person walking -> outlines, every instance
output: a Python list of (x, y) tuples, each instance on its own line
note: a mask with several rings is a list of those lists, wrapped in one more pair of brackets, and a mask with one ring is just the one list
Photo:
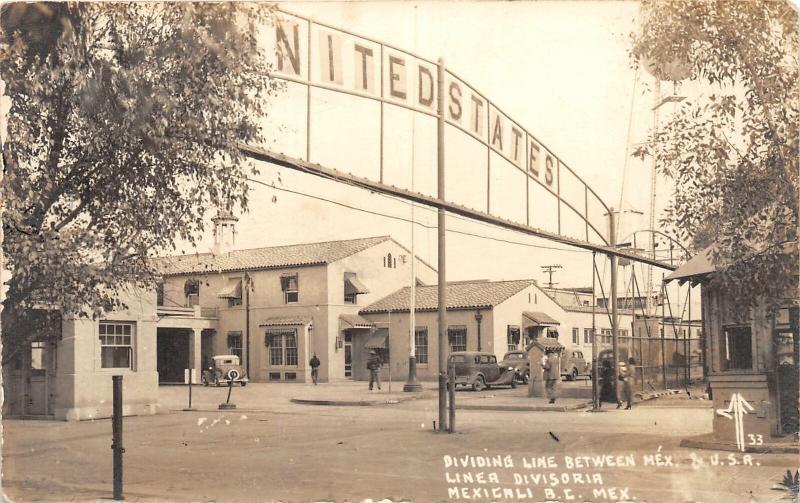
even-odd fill
[(623, 361), (619, 362), (619, 377), (617, 403), (617, 409), (622, 408), (622, 401), (627, 401), (627, 405), (624, 409), (628, 410), (632, 408), (632, 377), (631, 373), (635, 362), (634, 358), (630, 358), (629, 361), (630, 367)]
[(545, 383), (546, 394), (549, 399), (549, 404), (555, 404), (557, 396), (557, 385), (560, 380), (560, 368), (558, 352), (554, 349), (547, 349), (545, 358), (542, 364), (543, 374), (543, 379)]
[(309, 362), (309, 366), (311, 367), (311, 375), (314, 386), (318, 384), (318, 370), (320, 365), (320, 361), (314, 352), (313, 355)]
[(375, 350), (371, 350), (369, 356), (367, 360), (367, 368), (370, 372), (369, 391), (373, 390), (373, 384), (377, 385), (377, 389), (380, 390), (381, 389), (380, 382), (380, 368), (382, 363), (380, 358), (377, 354)]

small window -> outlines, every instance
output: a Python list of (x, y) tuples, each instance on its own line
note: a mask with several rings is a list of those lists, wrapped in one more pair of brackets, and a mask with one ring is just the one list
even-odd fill
[(467, 351), (467, 331), (465, 326), (450, 326), (447, 330), (450, 347), (450, 352)]
[(101, 345), (101, 368), (126, 368), (133, 369), (133, 323), (105, 322), (100, 322), (99, 327), (99, 337)]
[(519, 348), (520, 340), (520, 327), (516, 325), (507, 325), (507, 351), (511, 351), (515, 350)]
[(280, 380), (281, 380), (281, 374), (278, 372), (270, 372), (269, 375), (269, 380), (273, 381)]
[(284, 303), (288, 304), (291, 303), (297, 303), (299, 299), (298, 286), (298, 276), (296, 275), (289, 275), (281, 276), (281, 286), (284, 296)]
[(191, 278), (187, 279), (184, 285), (184, 291), (186, 299), (186, 307), (191, 307), (199, 305), (200, 283), (200, 279)]
[(572, 343), (577, 345), (580, 341), (579, 340), (579, 329), (577, 328), (572, 328), (571, 334), (572, 336)]
[(164, 301), (165, 287), (163, 282), (159, 282), (157, 285), (157, 304), (158, 306), (162, 306), (164, 305)]
[(284, 374), (285, 381), (286, 380), (296, 380), (297, 377), (295, 372), (288, 372)]
[(492, 364), (496, 364), (497, 363), (496, 356), (492, 355), (488, 356), (488, 363)]
[(748, 370), (753, 368), (752, 339), (751, 326), (728, 326), (724, 328), (720, 349), (721, 353), (722, 370)]
[(415, 355), (417, 364), (428, 364), (428, 332), (427, 327), (415, 327)]
[(344, 296), (344, 303), (347, 304), (357, 304), (357, 294), (355, 293), (345, 293)]
[(583, 332), (583, 340), (584, 344), (591, 344), (593, 341), (592, 333), (592, 329), (588, 328), (585, 328)]
[(227, 299), (228, 303), (228, 307), (234, 307), (242, 305), (242, 299), (243, 298), (240, 297), (236, 298), (229, 298)]
[(227, 343), (229, 350), (230, 354), (237, 355), (241, 360), (242, 356), (242, 335), (241, 331), (229, 331), (227, 337)]

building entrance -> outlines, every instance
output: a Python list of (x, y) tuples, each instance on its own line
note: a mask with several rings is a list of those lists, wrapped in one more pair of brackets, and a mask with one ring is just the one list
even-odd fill
[(187, 329), (166, 329), (158, 329), (157, 340), (157, 369), (159, 377), (159, 384), (177, 383), (184, 384), (184, 374), (185, 369), (189, 368), (189, 349), (190, 335), (191, 331)]

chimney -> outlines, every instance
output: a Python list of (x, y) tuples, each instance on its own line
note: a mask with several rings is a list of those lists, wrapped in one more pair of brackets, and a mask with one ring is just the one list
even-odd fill
[(211, 219), (214, 225), (214, 242), (212, 250), (214, 255), (219, 255), (227, 253), (233, 250), (235, 246), (235, 240), (236, 232), (235, 225), (238, 220), (230, 210), (222, 209), (218, 211), (217, 216)]

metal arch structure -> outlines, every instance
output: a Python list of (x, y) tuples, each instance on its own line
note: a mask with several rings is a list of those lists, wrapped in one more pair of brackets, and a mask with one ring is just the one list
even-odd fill
[[(386, 43), (277, 8), (272, 25), (267, 31), (267, 44), (274, 44), (273, 78), (305, 88), (305, 110), (298, 106), (298, 115), (305, 111), (305, 151), (290, 155), (254, 145), (241, 145), (242, 152), (255, 159), (395, 196), (519, 232), (588, 250), (621, 257), (671, 270), (674, 266), (628, 250), (618, 250), (604, 232), (612, 209), (563, 160), (483, 94), (444, 66), (441, 60), (436, 62)], [(487, 189), (478, 208), (457, 196), (444, 197), (450, 186), (443, 182), (444, 190), (424, 192), (390, 179), (384, 162), (385, 130), (389, 128), (385, 115), (393, 109), (403, 109), (442, 121), (451, 132), (480, 146), (485, 152), (484, 171), (474, 181)], [(324, 93), (332, 92), (379, 104), (375, 119), (380, 133), (378, 164), (369, 176), (359, 176), (351, 167), (314, 162), (312, 154), (312, 119), (315, 114), (312, 91)], [(514, 202), (514, 209), (505, 211), (495, 207), (500, 199)], [(437, 169), (437, 185), (444, 179), (443, 167), (423, 166), (430, 173)], [(511, 187), (515, 194), (505, 194), (492, 184)], [(537, 212), (534, 205), (546, 205), (548, 212)], [(563, 220), (571, 216), (573, 225), (569, 231)], [(469, 169), (452, 163), (447, 170)], [(443, 138), (436, 150), (445, 150)]]
[[(439, 432), (453, 432), (455, 405), (451, 396), (450, 429), (446, 412), (447, 393), (446, 342), (447, 319), (445, 245), (445, 214), (449, 212), (526, 234), (608, 255), (612, 265), (611, 296), (615, 375), (617, 359), (616, 264), (620, 257), (670, 270), (676, 267), (615, 246), (614, 213), (580, 177), (540, 141), (480, 92), (446, 68), (441, 58), (435, 62), (382, 42), (276, 8), (273, 29), (267, 31), (267, 43), (274, 46), (274, 71), (270, 76), (301, 87), (305, 92), (305, 151), (292, 156), (255, 145), (239, 145), (244, 154), (255, 159), (438, 208), (438, 316)], [(312, 160), (312, 89), (321, 95), (332, 92), (379, 104), (379, 154), (377, 171), (370, 166), (370, 176), (360, 176), (349, 166), (328, 167)], [(419, 187), (396, 185), (385, 171), (386, 114), (399, 109), (436, 119), (436, 188), (427, 192)], [(486, 184), (485, 198), (469, 208), (466, 195), (449, 200), (445, 176), (445, 132), (448, 128), (461, 138), (476, 142), (485, 152), (485, 166), (459, 166), (472, 162), (474, 156), (459, 160), (451, 169), (461, 169), (469, 187)], [(579, 228), (566, 229), (562, 222), (564, 215), (579, 217)], [(556, 215), (555, 230), (545, 230), (542, 220), (551, 217)], [(608, 222), (610, 240), (601, 230)], [(501, 203), (494, 202), (493, 193)]]

